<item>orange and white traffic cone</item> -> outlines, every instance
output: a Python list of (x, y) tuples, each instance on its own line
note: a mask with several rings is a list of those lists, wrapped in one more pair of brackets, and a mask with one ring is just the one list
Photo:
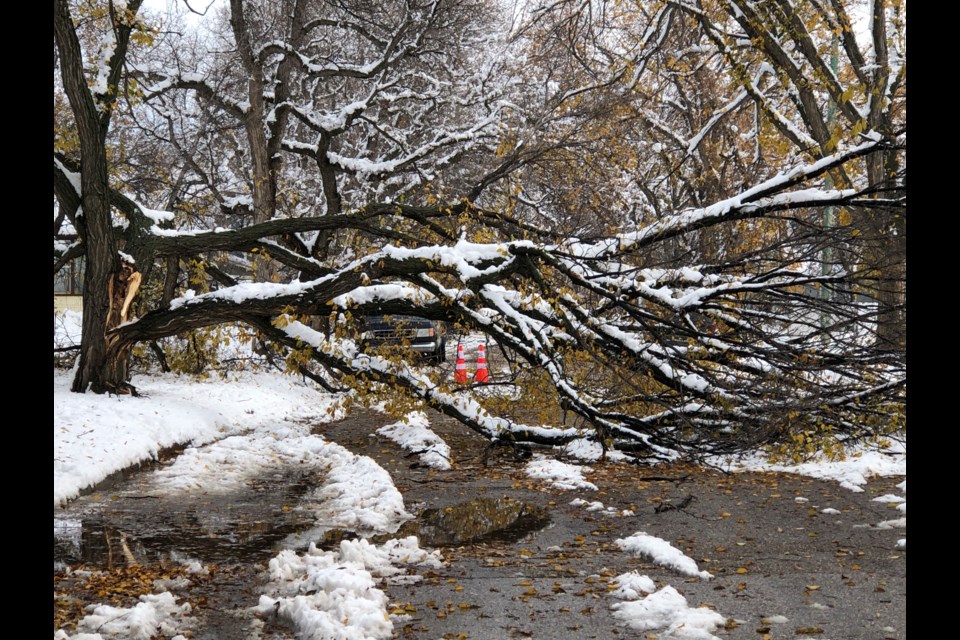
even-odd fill
[(479, 383), (485, 383), (489, 382), (489, 374), (485, 354), (485, 347), (482, 343), (478, 345), (478, 353), (474, 380)]
[(457, 349), (457, 358), (455, 364), (454, 378), (456, 383), (466, 383), (467, 381), (466, 365), (464, 357), (464, 349), (463, 345), (458, 344)]

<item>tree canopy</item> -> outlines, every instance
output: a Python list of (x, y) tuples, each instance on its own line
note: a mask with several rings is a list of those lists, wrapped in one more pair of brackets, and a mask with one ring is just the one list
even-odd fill
[[(74, 391), (128, 391), (132, 347), (227, 323), (241, 323), (283, 352), (296, 369), (330, 390), (390, 388), (437, 408), (491, 439), (558, 444), (584, 438), (643, 456), (732, 451), (769, 442), (863, 437), (902, 427), (905, 383), (906, 148), (904, 15), (900, 2), (828, 0), (799, 5), (784, 1), (536, 2), (511, 10), (486, 0), (232, 0), (208, 31), (187, 30), (140, 13), (139, 0), (84, 3), (55, 0), (55, 272), (85, 255), (83, 338)], [(543, 391), (558, 411), (545, 421), (501, 411), (494, 397), (440, 378), (436, 370), (358, 348), (355, 318), (372, 313), (410, 314), (441, 320), (491, 336), (509, 360), (514, 383)]]

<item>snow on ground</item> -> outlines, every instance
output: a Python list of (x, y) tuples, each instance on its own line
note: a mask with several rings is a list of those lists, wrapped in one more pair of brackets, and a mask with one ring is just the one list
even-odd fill
[(637, 631), (662, 630), (656, 637), (689, 640), (719, 640), (710, 632), (726, 624), (726, 619), (718, 613), (706, 607), (690, 607), (685, 598), (673, 586), (667, 586), (638, 600), (615, 603), (611, 607), (614, 617), (624, 621), (629, 627)]
[(296, 418), (307, 416), (314, 418), (333, 411), (336, 405), (335, 397), (318, 391), (293, 377), (269, 372), (231, 374), (229, 379), (204, 380), (186, 379), (170, 374), (153, 377), (138, 377), (133, 382), (144, 397), (70, 393), (71, 373), (54, 371), (54, 505), (76, 497), (84, 488), (94, 485), (116, 471), (155, 457), (161, 449), (182, 443), (203, 444), (264, 425), (290, 424)]
[[(559, 449), (571, 457), (589, 462), (594, 462), (600, 459), (603, 455), (602, 445), (597, 441), (586, 438), (580, 438), (571, 441)], [(611, 450), (607, 452), (606, 459), (613, 461), (631, 461), (630, 457), (619, 451)]]
[(599, 512), (605, 515), (613, 517), (622, 517), (633, 516), (636, 514), (631, 510), (618, 510), (614, 507), (608, 507), (599, 501), (587, 501), (581, 498), (577, 498), (568, 503), (572, 506), (582, 506), (586, 505), (586, 511)]
[(429, 421), (425, 413), (417, 410), (406, 415), (403, 420), (390, 424), (378, 429), (377, 433), (386, 437), (398, 444), (401, 448), (418, 454), (421, 462), (426, 465), (437, 469), (446, 470), (451, 468), (451, 462), (450, 447), (435, 433), (429, 427)]
[(402, 497), (386, 471), (370, 458), (356, 455), (340, 445), (311, 434), (307, 425), (264, 425), (249, 433), (228, 437), (204, 446), (188, 448), (169, 466), (157, 471), (151, 478), (151, 488), (166, 493), (199, 489), (206, 493), (230, 491), (252, 479), (286, 468), (295, 468), (301, 472), (321, 474), (325, 479), (318, 488), (302, 498), (301, 508), (312, 511), (316, 520), (323, 523), (323, 528), (342, 527), (358, 530), (391, 531), (412, 516), (405, 510)]
[[(161, 593), (140, 595), (140, 603), (131, 608), (120, 608), (102, 604), (97, 606), (79, 622), (76, 635), (68, 635), (64, 630), (58, 630), (54, 635), (54, 640), (149, 640), (160, 635), (171, 637), (188, 629), (191, 606), (187, 603), (178, 606), (173, 595), (166, 591)], [(185, 638), (182, 634), (175, 638)]]
[(592, 468), (584, 466), (578, 466), (547, 458), (541, 454), (535, 454), (535, 459), (526, 464), (525, 470), (526, 474), (535, 479), (547, 480), (554, 488), (565, 490), (582, 489), (599, 490), (596, 485), (585, 480), (583, 476), (583, 472), (591, 472)]
[[(857, 527), (874, 528), (883, 530), (898, 529), (905, 529), (907, 525), (907, 520), (905, 516), (901, 518), (886, 520), (880, 522), (874, 525), (866, 524), (854, 525)], [(903, 496), (898, 496), (894, 494), (887, 494), (872, 499), (873, 501), (891, 505), (895, 504), (897, 510), (902, 513), (906, 513), (906, 498)], [(906, 548), (906, 538), (897, 541), (896, 548)], [(906, 493), (906, 479), (896, 486)]]
[(304, 555), (285, 549), (269, 562), (272, 595), (262, 595), (257, 609), (261, 614), (275, 615), (292, 626), (295, 634), (302, 638), (335, 638), (339, 640), (376, 640), (392, 637), (393, 622), (388, 611), (388, 597), (377, 585), (383, 580), (396, 583), (417, 581), (421, 576), (408, 573), (408, 567), (440, 568), (444, 565), (439, 551), (426, 551), (420, 548), (415, 536), (390, 540), (379, 546), (370, 544), (367, 540), (342, 541), (339, 551), (320, 551), (313, 544)]
[(875, 447), (861, 446), (848, 452), (844, 460), (834, 460), (820, 459), (798, 464), (771, 464), (764, 455), (758, 452), (737, 458), (717, 458), (709, 461), (729, 471), (769, 471), (790, 473), (837, 481), (842, 486), (854, 492), (861, 492), (869, 477), (874, 476), (891, 476), (906, 475), (906, 445), (895, 441), (891, 447), (884, 449)]
[(675, 570), (685, 575), (709, 579), (714, 576), (706, 571), (700, 571), (695, 561), (673, 546), (667, 541), (657, 537), (649, 535), (644, 532), (638, 532), (632, 536), (616, 540), (615, 544), (621, 548), (636, 555), (646, 556), (656, 563)]

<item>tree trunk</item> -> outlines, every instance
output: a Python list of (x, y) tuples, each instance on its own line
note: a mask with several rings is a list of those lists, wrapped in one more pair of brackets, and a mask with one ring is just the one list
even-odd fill
[[(254, 224), (258, 224), (270, 219), (273, 215), (276, 207), (276, 176), (272, 173), (273, 169), (264, 122), (267, 120), (266, 105), (264, 97), (264, 77), (262, 64), (254, 52), (251, 43), (242, 0), (231, 0), (231, 16), (230, 21), (237, 44), (248, 78), (248, 94), (249, 106), (245, 114), (244, 125), (247, 136), (251, 161), (251, 184), (254, 218)], [(270, 282), (275, 271), (268, 258), (258, 256), (255, 262), (254, 277), (257, 282)]]
[[(904, 212), (882, 208), (869, 215), (868, 246), (871, 266), (876, 273), (875, 298), (878, 304), (876, 338), (876, 348), (882, 351), (904, 352), (906, 347), (906, 220)], [(895, 151), (886, 151), (869, 160), (867, 164), (868, 176), (871, 184), (884, 189), (891, 189), (895, 187), (899, 164)]]
[[(85, 246), (87, 263), (84, 280), (81, 352), (72, 388), (76, 392), (92, 391), (99, 393), (120, 388), (126, 384), (126, 364), (119, 365), (116, 355), (110, 353), (106, 338), (108, 330), (120, 323), (116, 320), (125, 313), (129, 304), (127, 297), (134, 279), (139, 285), (139, 274), (131, 280), (130, 273), (137, 273), (130, 264), (126, 275), (119, 267), (118, 245), (113, 233), (106, 147), (106, 138), (131, 30), (142, 0), (131, 0), (122, 11), (115, 11), (113, 4), (109, 6), (115, 45), (108, 62), (107, 92), (94, 93), (88, 86), (84, 68), (84, 57), (67, 0), (54, 0), (55, 41), (63, 85), (75, 119), (80, 150), (80, 200), (83, 210), (76, 215), (78, 235)], [(124, 297), (117, 308), (112, 297), (115, 293)]]

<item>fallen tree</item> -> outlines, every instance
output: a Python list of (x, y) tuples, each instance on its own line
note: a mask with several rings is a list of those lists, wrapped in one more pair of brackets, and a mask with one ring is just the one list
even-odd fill
[[(364, 5), (354, 20), (324, 18), (319, 4), (297, 1), (275, 16), (278, 32), (254, 34), (251, 11), (272, 11), (268, 5), (231, 2), (230, 25), (249, 83), (236, 83), (236, 65), (195, 71), (139, 61), (130, 68), (154, 117), (139, 130), (175, 150), (185, 167), (163, 191), (172, 205), (208, 210), (187, 224), (181, 215), (142, 206), (141, 196), (87, 169), (105, 162), (109, 121), (112, 91), (85, 96), (83, 59), (66, 2), (57, 3), (57, 42), (64, 82), (77, 122), (99, 123), (90, 134), (79, 128), (80, 153), (55, 152), (54, 175), (60, 223), (72, 222), (80, 238), (56, 254), (55, 271), (80, 255), (88, 259), (87, 313), (75, 391), (130, 391), (126, 361), (133, 346), (225, 323), (243, 323), (280, 348), (294, 368), (329, 390), (399, 389), (493, 440), (559, 445), (583, 438), (643, 456), (733, 452), (772, 442), (864, 438), (902, 428), (906, 362), (877, 328), (891, 311), (868, 294), (878, 278), (876, 260), (865, 260), (856, 219), (824, 228), (817, 215), (827, 208), (905, 216), (906, 179), (901, 172), (878, 181), (865, 168), (905, 152), (904, 132), (866, 131), (808, 155), (788, 155), (781, 165), (713, 202), (666, 207), (611, 229), (591, 222), (575, 235), (568, 219), (543, 223), (561, 209), (531, 202), (510, 184), (532, 167), (572, 158), (589, 143), (574, 132), (604, 125), (604, 103), (581, 109), (579, 96), (604, 91), (613, 81), (605, 77), (549, 103), (538, 115), (506, 99), (507, 82), (490, 67), (458, 61), (441, 80), (428, 73), (443, 34), (469, 23), (459, 4), (398, 2), (405, 9), (394, 19)], [(491, 395), (440, 380), (436, 372), (401, 358), (360, 352), (354, 318), (375, 313), (425, 316), (489, 335), (512, 358), (514, 382), (521, 387), (537, 380), (549, 389), (555, 421), (494, 414)], [(350, 64), (313, 48), (321, 41), (342, 43), (327, 32), (350, 32), (371, 46), (375, 55)], [(231, 122), (251, 153), (220, 156), (233, 128), (210, 134), (203, 123)], [(124, 281), (161, 290), (143, 303), (139, 317), (127, 320), (130, 300)], [(135, 3), (110, 15), (116, 35), (135, 29)], [(125, 59), (115, 40), (105, 59), (117, 84)], [(709, 251), (688, 251), (710, 235), (736, 240)], [(201, 111), (198, 121), (179, 123), (180, 109)], [(204, 187), (201, 199), (185, 188), (187, 176)], [(438, 125), (437, 113), (456, 122)], [(446, 183), (436, 177), (457, 168)], [(303, 204), (311, 192), (318, 204)]]
[[(806, 187), (827, 171), (880, 150), (881, 143), (868, 143), (774, 178), (728, 200), (607, 239), (548, 244), (525, 241), (396, 247), (390, 245), (315, 279), (288, 283), (232, 283), (224, 273), (220, 289), (177, 299), (111, 332), (116, 349), (224, 322), (244, 322), (293, 349), (309, 348), (309, 357), (320, 366), (314, 373), (330, 388), (339, 388), (340, 374), (400, 388), (488, 437), (556, 444), (587, 436), (617, 448), (639, 449), (665, 456), (682, 450), (725, 452), (776, 440), (788, 433), (833, 431), (853, 438), (876, 432), (877, 423), (863, 419), (875, 411), (881, 419), (896, 404), (905, 384), (903, 360), (873, 347), (877, 306), (854, 298), (824, 300), (816, 286), (838, 289), (857, 274), (821, 276), (804, 267), (802, 255), (788, 265), (775, 261), (785, 247), (758, 253), (734, 264), (693, 266), (671, 270), (643, 268), (643, 251), (677, 235), (749, 219), (775, 219), (812, 206), (903, 206), (897, 199), (875, 197), (868, 188), (834, 191)], [(371, 313), (418, 314), (486, 333), (529, 367), (544, 371), (557, 391), (557, 405), (584, 418), (590, 429), (532, 427), (486, 414), (478, 397), (432, 378), (412, 362), (361, 353), (350, 333), (324, 335), (296, 319), (305, 315), (327, 315), (342, 326), (351, 324), (349, 318)], [(257, 227), (236, 231), (193, 233), (186, 237), (190, 250), (250, 250)], [(180, 246), (173, 234), (142, 240), (162, 255)], [(801, 230), (795, 247), (815, 256), (816, 248)], [(296, 268), (306, 259), (277, 252), (273, 259)], [(580, 370), (588, 357), (593, 369), (587, 381)]]

